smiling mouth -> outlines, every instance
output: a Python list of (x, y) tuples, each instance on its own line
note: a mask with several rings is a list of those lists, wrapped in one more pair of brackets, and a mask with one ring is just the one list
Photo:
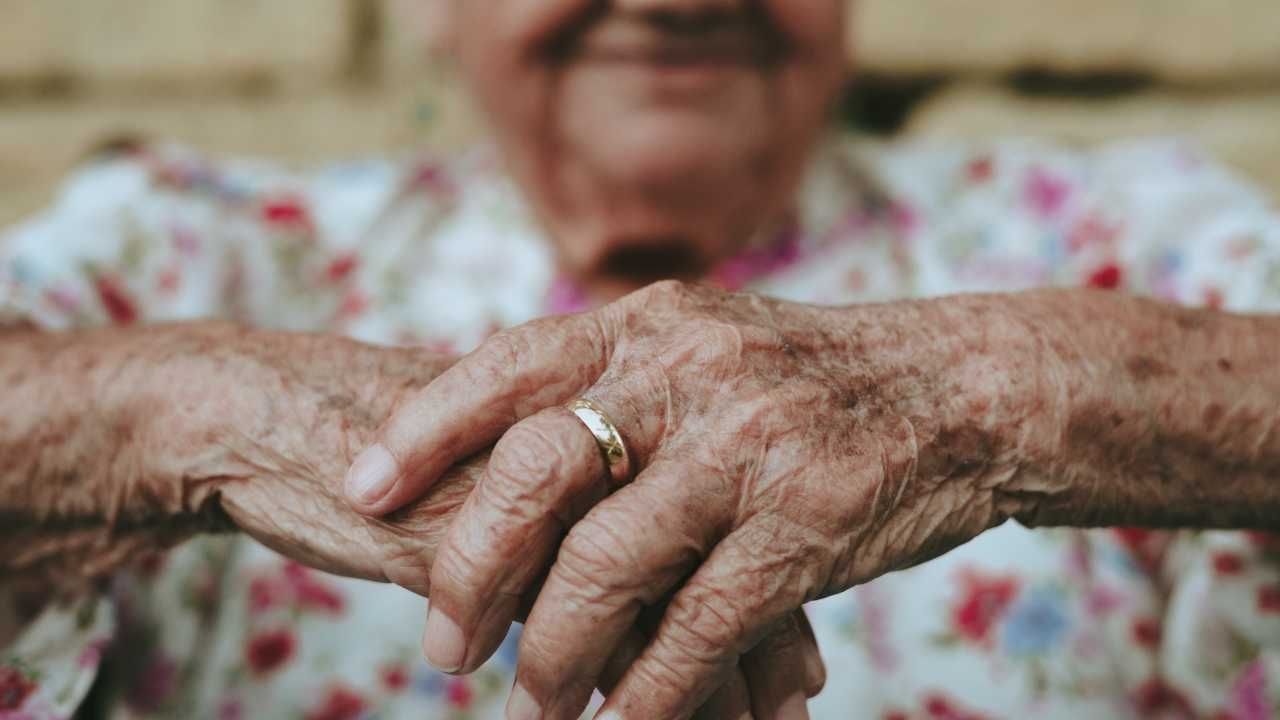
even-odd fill
[(784, 45), (761, 19), (735, 14), (705, 16), (648, 16), (640, 15), (602, 18), (581, 28), (572, 38), (562, 38), (555, 51), (561, 61), (582, 61), (620, 65), (647, 66), (658, 70), (762, 68), (779, 62), (784, 53)]

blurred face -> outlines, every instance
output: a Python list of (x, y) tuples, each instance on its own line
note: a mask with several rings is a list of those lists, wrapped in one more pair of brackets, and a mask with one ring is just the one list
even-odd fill
[(490, 117), (512, 169), (556, 239), (566, 269), (584, 278), (635, 286), (663, 276), (693, 276), (748, 240), (787, 207), (811, 148), (827, 123), (828, 109), (843, 76), (844, 0), (454, 0), (456, 43), (471, 86)]

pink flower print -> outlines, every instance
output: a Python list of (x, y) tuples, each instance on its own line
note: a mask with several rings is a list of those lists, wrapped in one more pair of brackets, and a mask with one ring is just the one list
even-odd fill
[(1193, 717), (1191, 705), (1183, 694), (1159, 678), (1152, 678), (1137, 689), (1132, 696), (1132, 701), (1139, 717)]
[(754, 280), (781, 271), (794, 264), (801, 256), (799, 235), (793, 229), (779, 234), (772, 244), (765, 247), (749, 249), (719, 264), (711, 271), (709, 279), (713, 284), (730, 291), (740, 290)]
[(1085, 599), (1085, 607), (1090, 616), (1098, 618), (1104, 617), (1125, 605), (1126, 596), (1122, 593), (1106, 586), (1099, 586), (1090, 590)]
[(364, 314), (368, 309), (370, 305), (370, 301), (367, 295), (357, 289), (353, 289), (345, 293), (339, 305), (337, 316), (340, 321), (350, 321), (355, 319)]
[(1156, 620), (1149, 618), (1139, 618), (1133, 622), (1131, 633), (1134, 642), (1139, 646), (1148, 649), (1155, 649), (1159, 644), (1162, 637), (1162, 628)]
[(99, 275), (95, 280), (95, 288), (103, 307), (107, 312), (113, 323), (120, 325), (129, 325), (135, 323), (138, 318), (138, 310), (135, 302), (119, 279), (108, 275)]
[(265, 223), (274, 228), (282, 231), (309, 232), (312, 227), (312, 221), (309, 213), (301, 200), (294, 198), (285, 198), (281, 199), (271, 200), (264, 203), (261, 210), (261, 216)]
[(920, 218), (918, 212), (912, 207), (902, 202), (893, 202), (889, 209), (889, 222), (895, 233), (902, 238), (911, 238), (916, 232), (920, 224)]
[(336, 284), (341, 282), (351, 275), (359, 266), (359, 258), (353, 253), (349, 253), (338, 256), (328, 266), (325, 273), (327, 281)]
[(345, 609), (345, 599), (337, 590), (311, 570), (295, 562), (289, 562), (285, 564), (284, 574), (294, 597), (301, 608), (309, 610), (316, 610), (332, 614), (339, 614)]
[(1237, 553), (1225, 551), (1221, 551), (1214, 554), (1211, 560), (1214, 571), (1218, 576), (1235, 576), (1241, 574), (1244, 570), (1245, 563), (1243, 558)]
[(306, 609), (319, 611), (334, 615), (341, 614), (345, 608), (345, 600), (341, 594), (321, 581), (309, 580), (296, 588), (299, 605)]
[(80, 300), (73, 291), (64, 288), (54, 287), (45, 290), (45, 297), (47, 302), (59, 311), (66, 314), (72, 314), (77, 313), (80, 309)]
[(93, 668), (98, 666), (106, 649), (110, 643), (110, 637), (104, 637), (93, 641), (81, 652), (77, 659), (77, 665), (82, 668)]
[(579, 285), (569, 278), (561, 277), (554, 281), (548, 291), (546, 303), (548, 312), (554, 315), (564, 315), (577, 313), (585, 311), (590, 307), (585, 293)]
[(968, 570), (961, 574), (960, 581), (962, 594), (951, 610), (951, 624), (960, 637), (980, 645), (990, 645), (992, 631), (1011, 605), (1019, 592), (1019, 579), (1012, 575), (987, 575), (974, 570)]
[(989, 155), (982, 155), (971, 160), (967, 165), (965, 171), (966, 177), (971, 184), (979, 184), (984, 183), (992, 179), (995, 173), (995, 160)]
[(174, 248), (181, 255), (188, 257), (194, 257), (199, 255), (201, 251), (201, 243), (198, 235), (190, 228), (183, 226), (175, 226), (172, 230), (172, 243)]
[(1122, 232), (1118, 226), (1109, 223), (1098, 214), (1090, 213), (1074, 225), (1068, 235), (1067, 246), (1069, 252), (1076, 253), (1093, 246), (1108, 248), (1113, 247)]
[(1267, 679), (1263, 662), (1259, 660), (1251, 664), (1237, 680), (1231, 691), (1232, 719), (1237, 720), (1272, 720), (1271, 703), (1268, 697)]
[(1222, 290), (1214, 287), (1209, 287), (1204, 290), (1203, 295), (1203, 304), (1205, 308), (1212, 310), (1221, 310), (1225, 304), (1225, 296)]
[(339, 685), (330, 688), (322, 704), (304, 715), (305, 720), (354, 720), (364, 713), (366, 706), (366, 702), (362, 696), (350, 689)]
[(924, 707), (927, 717), (933, 720), (983, 720), (984, 716), (964, 710), (957, 706), (955, 702), (941, 693), (934, 692), (925, 697)]
[(259, 613), (264, 612), (283, 603), (288, 594), (288, 587), (270, 577), (260, 576), (254, 578), (250, 583), (248, 590), (248, 596), (249, 606), (252, 613)]
[(163, 296), (168, 296), (172, 295), (180, 288), (182, 277), (180, 269), (176, 266), (169, 266), (160, 272), (156, 279), (156, 287), (157, 293)]
[(1065, 207), (1071, 193), (1070, 183), (1039, 167), (1030, 170), (1026, 180), (1024, 192), (1025, 202), (1033, 213), (1045, 220), (1056, 219)]
[(1091, 288), (1106, 290), (1114, 290), (1118, 288), (1122, 285), (1124, 278), (1123, 269), (1118, 265), (1114, 263), (1109, 263), (1099, 268), (1092, 273), (1086, 281), (1086, 285)]
[(21, 707), (30, 695), (38, 688), (37, 684), (16, 668), (6, 665), (0, 665), (0, 710), (15, 710)]
[(444, 168), (437, 164), (424, 163), (415, 171), (412, 182), (412, 186), (430, 193), (449, 195), (455, 193), (455, 187)]
[(1257, 595), (1257, 606), (1260, 612), (1267, 614), (1280, 614), (1280, 585), (1269, 585), (1258, 588)]
[(456, 708), (465, 709), (471, 705), (474, 694), (467, 678), (463, 677), (451, 677), (446, 682), (445, 695), (449, 704)]
[(408, 685), (409, 677), (404, 667), (400, 665), (392, 665), (383, 668), (380, 674), (380, 679), (382, 684), (389, 692), (396, 693), (403, 691)]
[(245, 651), (246, 660), (253, 673), (260, 676), (272, 673), (287, 663), (292, 657), (296, 649), (296, 639), (291, 631), (282, 629), (260, 633), (250, 638)]

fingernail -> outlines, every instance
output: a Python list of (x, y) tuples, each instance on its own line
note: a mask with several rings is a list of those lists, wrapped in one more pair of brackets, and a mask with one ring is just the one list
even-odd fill
[(594, 720), (622, 720), (621, 716), (616, 710), (607, 710), (595, 716)]
[(398, 469), (396, 461), (387, 449), (380, 444), (374, 444), (364, 451), (356, 458), (348, 472), (345, 485), (345, 492), (350, 499), (366, 504), (376, 502), (387, 494), (394, 482)]
[(443, 672), (452, 673), (461, 669), (465, 660), (466, 648), (465, 640), (459, 626), (443, 612), (430, 608), (425, 631), (423, 648), (427, 661), (434, 667)]
[(810, 716), (807, 706), (807, 699), (803, 691), (790, 696), (779, 706), (777, 716), (779, 720), (809, 720)]
[(516, 684), (509, 698), (506, 708), (506, 720), (541, 720), (543, 715), (541, 707), (529, 692), (520, 685)]
[(812, 653), (806, 653), (804, 662), (806, 690), (812, 693), (817, 693), (824, 687), (826, 680), (826, 668), (820, 656), (816, 652)]

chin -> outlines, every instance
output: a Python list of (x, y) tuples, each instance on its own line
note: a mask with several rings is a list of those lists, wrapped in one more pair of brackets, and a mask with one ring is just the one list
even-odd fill
[(638, 187), (655, 188), (677, 188), (682, 192), (694, 190), (701, 194), (719, 191), (751, 182), (771, 165), (769, 144), (762, 141), (759, 134), (740, 128), (727, 127), (726, 123), (678, 118), (639, 120), (619, 130), (614, 137), (593, 142), (596, 147), (583, 148), (585, 156), (596, 158), (596, 164), (605, 175)]
[(566, 155), (581, 160), (582, 170), (604, 194), (599, 198), (614, 208), (620, 205), (635, 207), (635, 215), (646, 216), (645, 224), (661, 224), (661, 217), (676, 218), (687, 216), (700, 219), (696, 224), (724, 224), (714, 218), (748, 212), (776, 193), (777, 167), (777, 148), (764, 141), (765, 134), (719, 120), (668, 116), (651, 118), (635, 118), (607, 136), (599, 133), (585, 138)]

